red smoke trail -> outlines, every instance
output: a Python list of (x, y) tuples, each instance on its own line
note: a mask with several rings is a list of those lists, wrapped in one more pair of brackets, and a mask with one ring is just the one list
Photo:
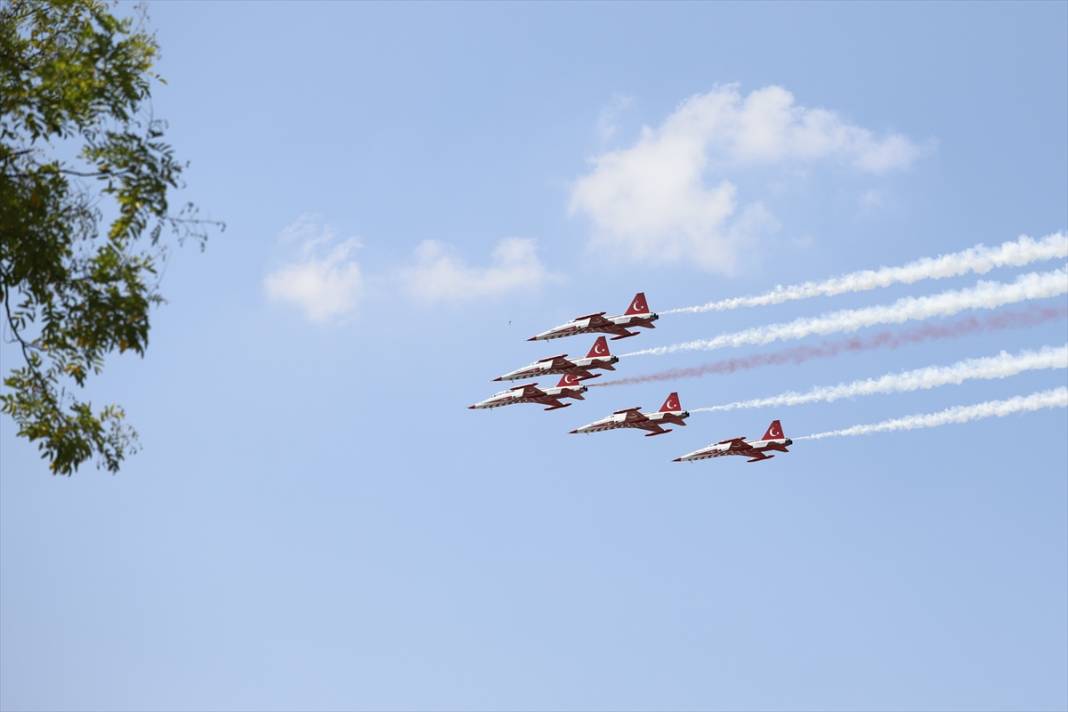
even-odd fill
[(894, 349), (904, 345), (960, 337), (970, 334), (1031, 326), (1068, 317), (1068, 307), (1045, 307), (1026, 311), (995, 314), (983, 318), (971, 317), (946, 324), (925, 325), (900, 332), (883, 332), (870, 336), (828, 341), (818, 345), (793, 347), (776, 351), (720, 360), (693, 367), (671, 369), (644, 375), (587, 384), (591, 387), (598, 387), (702, 377), (711, 374), (725, 374), (771, 365), (798, 364), (814, 359), (829, 358), (842, 353), (882, 349)]

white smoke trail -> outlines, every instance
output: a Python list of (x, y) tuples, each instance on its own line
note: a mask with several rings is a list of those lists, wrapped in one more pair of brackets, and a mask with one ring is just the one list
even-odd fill
[(1068, 234), (1057, 232), (1038, 239), (1024, 235), (991, 248), (981, 244), (962, 251), (931, 258), (922, 258), (901, 266), (859, 271), (820, 281), (811, 281), (795, 285), (779, 286), (764, 294), (723, 299), (696, 306), (677, 308), (661, 312), (665, 314), (723, 311), (745, 307), (769, 305), (821, 296), (829, 296), (870, 290), (898, 284), (909, 284), (928, 279), (943, 279), (971, 273), (982, 274), (999, 267), (1018, 267), (1039, 261), (1068, 258)]
[(957, 385), (970, 380), (989, 380), (1007, 378), (1026, 371), (1046, 369), (1068, 369), (1068, 344), (1061, 347), (1048, 346), (1038, 351), (1029, 350), (1014, 354), (1003, 351), (994, 356), (968, 359), (946, 366), (933, 366), (825, 387), (815, 387), (806, 392), (788, 392), (774, 396), (700, 408), (690, 408), (690, 412), (712, 412), (772, 406), (791, 406), (815, 402), (831, 402), (843, 398), (931, 389), (946, 385)]
[(873, 433), (938, 427), (943, 425), (964, 423), (992, 417), (1004, 417), (1016, 413), (1037, 411), (1043, 409), (1068, 407), (1068, 387), (1063, 387), (1002, 400), (993, 400), (973, 405), (952, 407), (936, 413), (918, 414), (867, 425), (858, 425), (843, 429), (824, 432), (793, 438), (795, 440), (816, 440), (825, 438), (864, 435)]
[(1048, 272), (1023, 274), (1012, 283), (992, 282), (979, 282), (974, 287), (948, 291), (924, 297), (905, 297), (887, 305), (837, 311), (811, 318), (801, 318), (788, 322), (756, 327), (711, 338), (640, 350), (620, 355), (626, 357), (645, 355), (662, 355), (680, 351), (701, 350), (714, 350), (727, 347), (765, 344), (776, 341), (841, 332), (852, 332), (862, 328), (882, 324), (894, 324), (937, 317), (949, 316), (968, 309), (993, 309), (1007, 304), (1068, 294), (1068, 266)]

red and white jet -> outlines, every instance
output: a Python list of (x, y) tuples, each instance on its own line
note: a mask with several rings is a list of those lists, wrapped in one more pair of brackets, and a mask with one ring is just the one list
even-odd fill
[(570, 398), (578, 400), (584, 400), (582, 393), (587, 391), (587, 387), (581, 385), (576, 377), (570, 374), (565, 374), (556, 387), (542, 389), (537, 387), (536, 383), (522, 385), (497, 393), (478, 403), (468, 406), (469, 409), (480, 409), (493, 408), (520, 403), (536, 403), (549, 406), (546, 411), (567, 407), (572, 404), (560, 402), (560, 398)]
[(648, 431), (646, 437), (672, 432), (660, 426), (664, 423), (670, 423), (682, 426), (687, 424), (683, 421), (690, 416), (689, 412), (682, 410), (677, 392), (671, 392), (658, 412), (642, 413), (638, 407), (617, 411), (611, 415), (570, 431), (571, 434), (584, 433), (590, 433), (621, 428), (636, 428)]
[(747, 441), (741, 437), (725, 440), (674, 459), (675, 462), (692, 461), (724, 456), (741, 456), (749, 458), (746, 462), (755, 462), (773, 458), (775, 456), (764, 454), (770, 450), (781, 452), (789, 452), (787, 447), (793, 444), (792, 440), (785, 437), (779, 420), (773, 420), (761, 440)]
[(638, 327), (655, 328), (653, 322), (659, 318), (658, 314), (649, 311), (644, 293), (639, 292), (634, 297), (624, 315), (608, 317), (602, 312), (578, 317), (570, 322), (541, 333), (528, 339), (529, 341), (546, 340), (587, 333), (602, 333), (613, 334), (612, 341), (636, 335), (636, 331), (632, 332), (627, 328)]
[(584, 380), (597, 377), (602, 374), (591, 374), (590, 369), (601, 369), (615, 371), (613, 365), (619, 361), (618, 357), (611, 355), (605, 337), (601, 336), (596, 341), (585, 358), (569, 360), (566, 354), (545, 358), (523, 368), (516, 370), (493, 379), (497, 381), (518, 380), (542, 375), (559, 374), (574, 374), (579, 380)]

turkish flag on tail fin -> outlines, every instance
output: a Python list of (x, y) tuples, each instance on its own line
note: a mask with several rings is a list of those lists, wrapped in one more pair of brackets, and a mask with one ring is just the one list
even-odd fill
[(630, 315), (648, 313), (649, 311), (644, 292), (639, 292), (634, 297), (624, 315)]
[(785, 438), (781, 424), (779, 420), (773, 420), (769, 426), (762, 439), (765, 440), (772, 440), (781, 439)]
[(682, 410), (679, 398), (677, 392), (671, 392), (659, 410), (659, 412), (678, 411)]
[(574, 387), (580, 385), (580, 379), (575, 375), (571, 373), (568, 373), (563, 375), (556, 387)]
[(607, 344), (607, 340), (605, 336), (600, 336), (595, 342), (588, 353), (586, 358), (605, 357), (611, 355)]

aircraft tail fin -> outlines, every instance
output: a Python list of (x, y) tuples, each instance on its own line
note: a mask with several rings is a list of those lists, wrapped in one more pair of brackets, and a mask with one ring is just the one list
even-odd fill
[(779, 420), (773, 420), (769, 426), (762, 439), (763, 440), (770, 440), (781, 439), (785, 438), (781, 424)]
[(574, 373), (566, 373), (561, 378), (556, 387), (575, 387), (580, 385), (580, 380)]
[(682, 410), (679, 398), (677, 392), (671, 392), (659, 410), (659, 412), (680, 411)]
[(595, 342), (588, 353), (586, 358), (604, 357), (609, 356), (610, 352), (607, 344), (607, 340), (605, 336), (600, 336)]
[(624, 315), (630, 315), (648, 313), (649, 310), (644, 292), (640, 292), (635, 295)]

